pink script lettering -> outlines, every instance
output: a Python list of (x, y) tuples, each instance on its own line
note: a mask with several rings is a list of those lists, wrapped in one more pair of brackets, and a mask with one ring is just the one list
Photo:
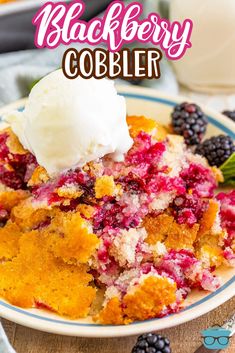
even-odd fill
[(187, 49), (191, 47), (190, 39), (193, 25), (191, 19), (186, 19), (181, 23), (177, 21), (170, 22), (161, 18), (157, 13), (151, 13), (146, 19), (140, 20), (143, 10), (142, 5), (138, 2), (134, 2), (126, 6), (122, 1), (113, 1), (106, 10), (103, 18), (95, 18), (88, 22), (81, 20), (81, 17), (85, 9), (85, 4), (80, 0), (76, 0), (69, 4), (62, 2), (47, 2), (35, 15), (32, 22), (36, 27), (35, 44), (38, 48), (56, 48), (59, 44), (82, 43), (86, 43), (90, 45), (106, 44), (110, 52), (115, 52), (119, 50), (126, 44), (136, 41), (143, 43), (150, 43), (160, 46), (170, 60), (177, 60), (182, 57)]

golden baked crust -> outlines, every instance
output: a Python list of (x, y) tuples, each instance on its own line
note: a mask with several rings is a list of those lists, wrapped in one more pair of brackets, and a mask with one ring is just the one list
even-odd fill
[(220, 208), (218, 202), (212, 199), (208, 201), (209, 203), (208, 209), (204, 212), (203, 216), (200, 222), (200, 228), (197, 236), (197, 240), (195, 245), (197, 257), (207, 265), (208, 267), (212, 266), (219, 267), (223, 262), (223, 253), (222, 249), (220, 245), (222, 245), (225, 234), (221, 229), (214, 229)]
[(107, 304), (104, 308), (95, 319), (96, 321), (98, 320), (101, 324), (105, 324), (120, 325), (125, 324), (125, 320), (123, 316), (123, 309), (122, 309), (120, 300), (116, 297), (115, 297), (111, 299), (110, 299)]
[(211, 168), (211, 169), (216, 181), (222, 183), (224, 180), (224, 178), (221, 170), (215, 166), (214, 166), (212, 167)]
[(124, 311), (125, 315), (132, 321), (139, 320), (145, 320), (152, 317), (156, 317), (160, 314), (164, 307), (174, 303), (176, 299), (176, 282), (171, 281), (167, 278), (160, 277), (156, 277), (152, 276), (144, 280), (136, 289), (133, 293), (127, 294), (123, 297)]
[(109, 176), (105, 175), (96, 179), (95, 188), (95, 196), (98, 200), (99, 199), (105, 196), (115, 196), (118, 190), (117, 186), (115, 184), (113, 176)]
[(142, 226), (146, 229), (147, 233), (147, 235), (146, 242), (151, 245), (153, 245), (157, 243), (157, 241), (164, 241), (168, 234), (170, 228), (173, 223), (174, 219), (173, 217), (165, 213), (164, 213), (162, 214), (161, 214), (156, 217), (149, 215), (145, 217)]
[(19, 227), (15, 224), (9, 221), (3, 228), (0, 228), (0, 262), (6, 260), (10, 260), (18, 254), (19, 248), (19, 239), (22, 234)]
[(189, 249), (194, 250), (194, 249), (193, 245), (196, 239), (199, 228), (199, 224), (195, 224), (191, 227), (186, 224), (179, 224), (175, 221), (174, 221), (169, 229), (167, 238), (165, 242), (166, 247), (170, 249)]
[(3, 130), (3, 133), (6, 132), (8, 136), (6, 143), (7, 147), (9, 148), (9, 152), (13, 154), (24, 154), (28, 153), (28, 151), (24, 149), (16, 135), (15, 135), (11, 129), (12, 128), (5, 128), (7, 129)]
[(48, 174), (44, 168), (40, 166), (36, 167), (28, 183), (28, 186), (32, 186), (41, 185), (39, 184), (45, 183), (50, 179)]
[(92, 280), (92, 276), (87, 273), (87, 267), (84, 265), (77, 266), (69, 265), (60, 260), (56, 259), (47, 246), (44, 235), (37, 231), (32, 231), (21, 236), (19, 240), (19, 254), (10, 261), (2, 263), (0, 267), (0, 295), (15, 305), (23, 307), (37, 307), (37, 303), (43, 303), (44, 306), (62, 315), (67, 315), (73, 318), (84, 317), (88, 314), (89, 309), (95, 294), (95, 289), (87, 285)]
[(32, 198), (25, 199), (27, 200), (22, 201), (16, 206), (12, 209), (11, 216), (12, 221), (16, 223), (23, 231), (27, 231), (35, 229), (41, 224), (47, 221), (56, 211), (56, 209), (38, 208), (32, 203)]
[(73, 186), (62, 186), (58, 188), (55, 191), (59, 196), (64, 198), (71, 199), (75, 199), (80, 197), (83, 193), (83, 192), (79, 187)]
[(104, 324), (116, 324), (114, 325), (127, 324), (136, 320), (145, 320), (150, 318), (159, 316), (164, 307), (166, 307), (175, 302), (176, 298), (176, 283), (165, 277), (161, 277), (149, 276), (142, 282), (134, 287), (131, 293), (126, 294), (121, 302), (117, 297), (112, 298), (101, 312), (99, 316), (99, 321)]
[(54, 218), (52, 218), (50, 225), (42, 229), (42, 232), (46, 239), (51, 252), (55, 255), (54, 256), (62, 259), (67, 263), (86, 263), (99, 245), (99, 241), (96, 235), (91, 233), (88, 226), (87, 221), (82, 218), (79, 212), (74, 213), (72, 212), (58, 212)]
[(202, 218), (200, 222), (200, 228), (198, 234), (198, 238), (199, 238), (204, 235), (209, 233), (211, 230), (216, 220), (217, 215), (219, 210), (219, 205), (217, 201), (211, 199), (210, 201), (209, 199), (209, 204), (208, 208), (203, 214)]
[(80, 213), (84, 218), (89, 219), (93, 216), (95, 212), (95, 208), (89, 205), (83, 204), (79, 204), (77, 207), (77, 211), (80, 212)]
[(165, 139), (168, 133), (167, 128), (162, 125), (156, 122), (155, 120), (147, 118), (143, 116), (127, 116), (127, 124), (128, 124), (131, 137), (135, 137), (142, 131), (143, 131), (151, 135), (151, 136), (159, 141), (161, 141)]
[(212, 243), (211, 245), (206, 244), (202, 245), (198, 248), (197, 254), (196, 252), (198, 258), (208, 267), (214, 266), (216, 267), (220, 266), (223, 262), (224, 260), (223, 256), (223, 252), (221, 248), (217, 245)]
[(0, 187), (0, 204), (5, 210), (10, 211), (12, 210), (12, 208), (19, 204), (22, 201), (29, 197), (29, 192), (22, 190), (15, 190), (8, 188), (4, 188), (6, 189)]
[(146, 216), (143, 222), (143, 226), (146, 230), (148, 235), (146, 241), (148, 244), (153, 245), (159, 241), (161, 242), (165, 242), (166, 247), (170, 249), (193, 249), (193, 245), (196, 239), (197, 234), (199, 229), (199, 224), (196, 224), (192, 227), (185, 224), (179, 224), (174, 220), (173, 216), (168, 215), (166, 212), (155, 217), (151, 216)]

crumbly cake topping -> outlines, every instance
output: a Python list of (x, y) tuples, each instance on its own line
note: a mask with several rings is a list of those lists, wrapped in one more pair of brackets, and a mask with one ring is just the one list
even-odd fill
[(133, 288), (131, 293), (127, 293), (123, 298), (122, 304), (117, 297), (112, 298), (107, 304), (100, 314), (99, 319), (103, 324), (111, 323), (116, 325), (125, 324), (138, 320), (145, 320), (154, 317), (160, 316), (163, 310), (164, 309), (175, 302), (176, 298), (176, 284), (165, 277), (155, 277), (151, 276), (146, 278), (143, 282), (137, 285)]
[(19, 227), (15, 224), (10, 222), (5, 226), (6, 227), (0, 228), (0, 262), (10, 260), (16, 256), (19, 250), (19, 238), (21, 235), (21, 231)]
[(53, 253), (55, 257), (61, 258), (64, 262), (69, 263), (73, 263), (77, 264), (82, 263), (87, 263), (92, 254), (94, 253), (96, 248), (98, 247), (99, 241), (96, 235), (91, 233), (91, 227), (86, 220), (84, 220), (78, 212), (74, 213), (70, 212), (64, 212), (58, 211), (54, 218), (51, 219), (51, 223), (46, 227), (42, 228), (41, 232), (45, 237), (51, 252)]
[(134, 143), (122, 162), (115, 162), (107, 156), (79, 168), (66, 171), (55, 178), (50, 178), (43, 167), (38, 165), (33, 155), (24, 149), (10, 129), (0, 132), (0, 295), (14, 305), (46, 309), (73, 318), (86, 317), (96, 301), (96, 289), (104, 293), (103, 306), (94, 310), (100, 314), (94, 318), (104, 324), (126, 324), (133, 321), (159, 317), (179, 311), (184, 300), (194, 287), (212, 291), (219, 287), (219, 280), (212, 271), (222, 264), (233, 266), (235, 259), (235, 193), (220, 193), (215, 198), (215, 191), (222, 178), (217, 168), (209, 166), (205, 159), (192, 153), (187, 149), (181, 137), (170, 134), (170, 130), (150, 119), (144, 117), (128, 116), (127, 120)]
[(8, 188), (7, 188), (4, 190), (2, 192), (0, 187), (0, 203), (1, 207), (5, 209), (7, 212), (11, 211), (13, 207), (17, 206), (20, 202), (28, 198), (29, 197), (29, 193), (27, 191), (23, 190), (16, 190)]
[(27, 152), (23, 147), (19, 141), (19, 140), (15, 134), (14, 134), (10, 128), (6, 128), (5, 131), (7, 135), (8, 136), (6, 141), (6, 145), (8, 148), (10, 153), (16, 155), (14, 154), (18, 154), (22, 155), (27, 153)]
[(108, 175), (104, 176), (103, 176), (96, 179), (95, 186), (95, 197), (98, 199), (100, 199), (106, 196), (110, 196), (111, 197), (116, 195), (120, 189), (120, 187), (116, 186), (114, 180), (112, 176), (106, 176)]
[(40, 166), (39, 166), (35, 168), (29, 181), (28, 182), (28, 186), (31, 187), (42, 184), (42, 183), (46, 183), (50, 179), (48, 174), (44, 168)]
[(20, 236), (18, 241), (19, 251), (16, 256), (9, 261), (3, 262), (0, 267), (0, 295), (15, 305), (23, 307), (45, 307), (62, 315), (66, 315), (73, 318), (84, 317), (88, 314), (89, 309), (95, 294), (95, 289), (87, 284), (92, 280), (92, 276), (87, 273), (87, 269), (85, 265), (74, 266), (63, 262), (55, 257), (49, 250), (45, 241), (44, 236), (37, 231), (33, 231)]
[(166, 238), (168, 234), (168, 232), (172, 225), (174, 220), (174, 217), (169, 215), (165, 213), (159, 215), (154, 217), (154, 216), (149, 215), (144, 218), (143, 225), (147, 232), (147, 237), (146, 242), (152, 245), (153, 245), (160, 241), (160, 242), (165, 241)]
[(161, 141), (165, 139), (167, 134), (167, 128), (162, 125), (158, 124), (155, 120), (147, 118), (143, 116), (127, 116), (127, 122), (129, 126), (130, 135), (134, 138), (137, 137), (140, 132), (143, 131), (147, 133), (157, 140)]
[(174, 303), (176, 299), (176, 283), (172, 281), (167, 278), (155, 277), (150, 276), (146, 279), (139, 285), (135, 286), (137, 287), (132, 293), (128, 293), (124, 296), (123, 301), (125, 309), (124, 308), (124, 313), (131, 321), (140, 320), (144, 320), (148, 319), (152, 317), (160, 316), (163, 309), (169, 305)]
[[(133, 228), (128, 230), (123, 230), (115, 236), (114, 240), (110, 247), (110, 255), (114, 257), (114, 259), (118, 262), (119, 266), (123, 267), (128, 266), (126, 267), (132, 266), (139, 263), (143, 260), (143, 251), (141, 251), (141, 244), (143, 248), (145, 238), (146, 238), (147, 234), (144, 228), (134, 229)], [(139, 249), (136, 249), (138, 245)]]

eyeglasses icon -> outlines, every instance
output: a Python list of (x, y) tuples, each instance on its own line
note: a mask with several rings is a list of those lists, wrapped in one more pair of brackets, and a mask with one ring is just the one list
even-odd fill
[(210, 336), (206, 336), (208, 337), (203, 337), (203, 340), (206, 345), (212, 345), (217, 341), (220, 345), (225, 346), (227, 346), (229, 342), (230, 337), (226, 336), (216, 337)]
[(210, 350), (215, 349), (224, 349), (228, 347), (231, 334), (231, 331), (222, 327), (216, 326), (217, 327), (212, 327), (202, 331), (202, 333), (203, 343), (206, 348)]

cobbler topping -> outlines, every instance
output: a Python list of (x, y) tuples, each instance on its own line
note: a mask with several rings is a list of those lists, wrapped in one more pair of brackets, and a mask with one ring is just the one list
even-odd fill
[(32, 174), (37, 165), (36, 159), (32, 154), (27, 151), (23, 149), (15, 135), (8, 128), (1, 134), (0, 141), (0, 182), (6, 186), (16, 190), (21, 189), (27, 189), (27, 183), (31, 177)]
[(158, 265), (160, 273), (168, 273), (170, 277), (172, 277), (177, 284), (178, 288), (186, 289), (185, 290), (190, 292), (190, 287), (197, 287), (202, 288), (206, 290), (214, 290), (219, 287), (220, 284), (218, 279), (207, 269), (202, 269), (202, 264), (194, 255), (191, 251), (187, 250), (180, 250), (178, 251), (174, 250), (170, 250), (163, 258)]
[(197, 164), (191, 163), (193, 164), (190, 164), (189, 168), (183, 170), (181, 174), (181, 177), (184, 181), (186, 185), (187, 190), (191, 190), (193, 194), (194, 194), (199, 197), (205, 198), (209, 198), (214, 196), (214, 192), (217, 186), (217, 183), (214, 176), (213, 172), (208, 168), (204, 167), (203, 165)]
[(190, 226), (192, 226), (199, 221), (202, 217), (208, 206), (208, 201), (200, 198), (196, 195), (192, 194), (182, 194), (184, 195), (180, 195), (175, 198), (172, 204), (173, 214), (179, 224), (187, 224)]
[(147, 118), (143, 116), (127, 116), (127, 122), (129, 126), (129, 131), (132, 138), (134, 138), (138, 136), (140, 132), (144, 132), (150, 135), (159, 141), (165, 140), (167, 136), (168, 132), (166, 127), (162, 125), (157, 123), (155, 120)]
[(214, 195), (220, 173), (214, 168), (209, 167), (207, 161), (200, 156), (194, 155), (186, 147), (182, 137), (168, 134), (168, 129), (145, 117), (128, 117), (128, 122), (134, 143), (122, 162), (116, 162), (106, 156), (82, 167), (66, 171), (53, 178), (48, 175), (45, 169), (38, 165), (32, 154), (22, 148), (17, 139), (9, 129), (3, 131), (0, 135), (0, 295), (13, 304), (25, 307), (43, 308), (73, 318), (87, 317), (97, 292), (104, 292), (103, 305), (97, 309), (95, 320), (105, 324), (125, 324), (133, 321), (165, 316), (180, 310), (184, 300), (193, 288), (215, 291), (219, 285), (219, 280), (213, 273), (214, 269), (222, 264), (234, 263), (235, 236), (235, 192)]
[(227, 193), (219, 193), (217, 196), (217, 200), (219, 201), (220, 205), (220, 214), (222, 226), (227, 230), (228, 236), (226, 240), (226, 245), (231, 246), (234, 244), (235, 234), (235, 191), (230, 192), (226, 194)]

